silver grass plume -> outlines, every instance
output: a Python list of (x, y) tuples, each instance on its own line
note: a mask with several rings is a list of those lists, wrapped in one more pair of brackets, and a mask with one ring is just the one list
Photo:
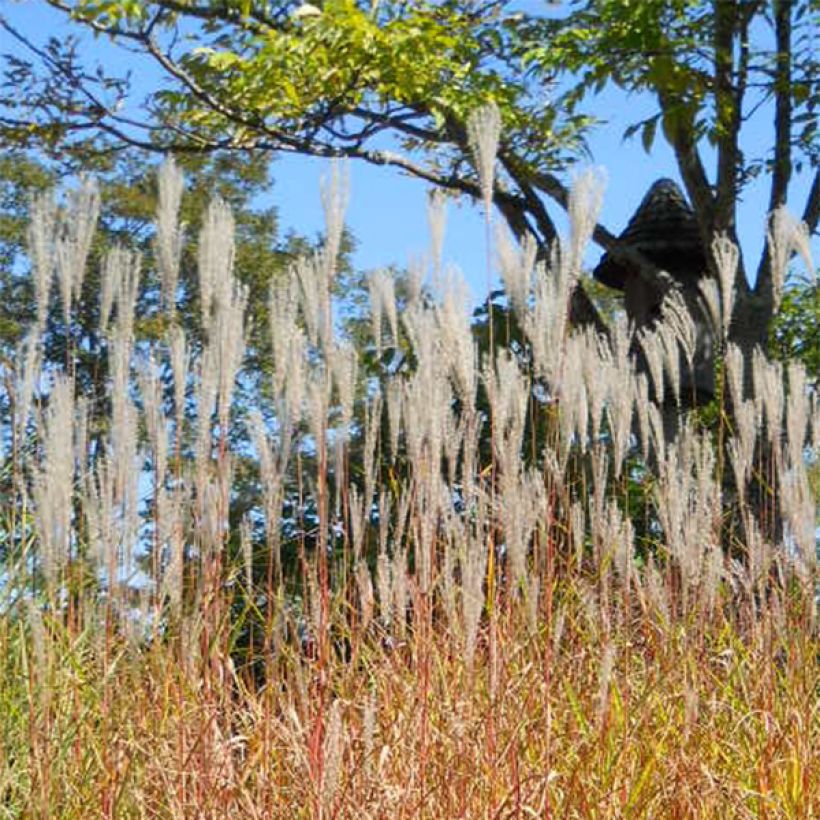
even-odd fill
[(197, 417), (197, 431), (195, 449), (196, 471), (200, 488), (204, 489), (205, 468), (211, 457), (212, 449), (213, 415), (215, 409), (217, 396), (219, 375), (216, 354), (211, 345), (206, 345), (199, 362), (195, 382), (195, 402)]
[(490, 501), (482, 491), (476, 498), (475, 518), (463, 544), (463, 554), (460, 560), (462, 584), (462, 615), (464, 623), (465, 639), (464, 649), (467, 668), (472, 668), (475, 651), (478, 628), (485, 601), (483, 582), (486, 575), (487, 560), (490, 547), (487, 529), (487, 509)]
[(561, 431), (564, 448), (564, 456), (567, 456), (573, 443), (577, 443), (582, 452), (586, 452), (588, 442), (589, 412), (588, 396), (584, 378), (584, 363), (588, 350), (588, 335), (584, 333), (573, 333), (568, 340), (565, 361), (566, 377), (564, 382), (560, 417)]
[(660, 333), (656, 330), (650, 330), (643, 328), (639, 334), (639, 342), (644, 353), (652, 383), (655, 400), (658, 404), (663, 404), (665, 391), (664, 378), (664, 367), (665, 355), (663, 342)]
[(160, 276), (163, 302), (168, 312), (174, 314), (183, 238), (183, 232), (179, 224), (179, 213), (184, 186), (184, 177), (173, 158), (168, 158), (160, 167), (158, 174), (158, 190), (159, 194), (156, 220), (155, 249)]
[(350, 485), (348, 493), (348, 501), (351, 543), (352, 543), (354, 564), (361, 560), (362, 547), (364, 540), (366, 529), (366, 516), (369, 512), (369, 508), (365, 509), (365, 500), (355, 485)]
[(629, 352), (632, 328), (624, 318), (613, 325), (611, 337), (612, 366), (606, 370), (609, 377), (607, 410), (612, 438), (613, 454), (613, 465), (616, 478), (620, 478), (622, 467), (628, 453), (632, 423), (633, 393), (634, 381), (632, 364)]
[(83, 178), (79, 188), (69, 194), (68, 206), (63, 216), (61, 228), (56, 248), (57, 271), (63, 303), (64, 317), (68, 325), (72, 301), (79, 298), (86, 270), (86, 265), (99, 214), (100, 196), (96, 181), (88, 178)]
[(33, 479), (33, 493), (36, 525), (41, 547), (42, 566), (49, 584), (53, 586), (59, 574), (69, 559), (71, 547), (71, 531), (74, 465), (73, 452), (74, 384), (67, 378), (59, 374), (51, 389), (42, 433), (43, 453), (41, 464), (35, 471)]
[(793, 253), (800, 253), (807, 271), (812, 274), (814, 270), (810, 248), (810, 240), (807, 226), (795, 218), (785, 207), (781, 206), (773, 211), (770, 216), (767, 234), (775, 310), (779, 306), (786, 277), (788, 265)]
[(311, 345), (325, 351), (332, 347), (332, 307), (330, 295), (330, 280), (320, 257), (308, 258), (304, 257), (297, 260), (293, 269), (300, 285), (300, 302), (308, 338)]
[(388, 270), (378, 270), (370, 276), (368, 282), (370, 301), (371, 321), (372, 333), (380, 356), (382, 348), (382, 330), (383, 318), (386, 316), (391, 335), (391, 339), (394, 346), (398, 344), (398, 318), (397, 314), (394, 279)]
[(218, 304), (212, 330), (214, 338), (208, 343), (216, 346), (218, 374), (218, 415), (223, 434), (227, 429), (232, 397), (235, 384), (245, 353), (245, 314), (248, 301), (248, 286), (232, 281), (229, 294), (224, 302)]
[(529, 392), (527, 382), (516, 361), (508, 351), (503, 351), (495, 360), (493, 368), (488, 361), (484, 369), (484, 381), (486, 385), (493, 419), (493, 444), (502, 474), (516, 475), (519, 468)]
[(403, 394), (402, 383), (396, 379), (392, 379), (388, 381), (386, 389), (386, 401), (388, 416), (390, 454), (393, 459), (397, 458), (399, 440), (401, 432), (401, 419), (403, 399)]
[(109, 584), (113, 585), (118, 577), (118, 552), (120, 544), (117, 509), (116, 470), (109, 453), (96, 460), (93, 471), (86, 476), (82, 498), (82, 502), (85, 519), (90, 558), (97, 567), (105, 570)]
[(568, 207), (570, 234), (569, 243), (562, 248), (561, 263), (568, 266), (572, 276), (577, 276), (581, 271), (584, 253), (594, 231), (603, 202), (604, 182), (602, 173), (593, 169), (588, 169), (577, 177), (571, 186)]
[[(173, 380), (174, 402), (174, 411), (178, 425), (184, 417), (187, 378), (190, 362), (190, 352), (187, 346), (184, 330), (180, 326), (174, 325), (169, 332), (169, 356)], [(178, 441), (181, 435), (181, 430), (177, 429), (177, 435)]]
[(250, 411), (249, 425), (252, 439), (260, 465), (260, 477), (263, 490), (263, 505), (268, 545), (272, 549), (274, 567), (278, 570), (281, 566), (280, 545), (278, 533), (284, 496), (284, 478), (292, 445), (289, 425), (280, 426), (279, 446), (275, 452), (272, 446), (261, 413), (256, 407)]
[(756, 441), (756, 413), (753, 401), (746, 400), (734, 405), (735, 432), (728, 445), (729, 456), (733, 471), (741, 503), (745, 500), (745, 491), (746, 483), (750, 477), (753, 464), (754, 449)]
[(784, 529), (784, 543), (791, 567), (804, 583), (817, 565), (816, 517), (817, 505), (807, 474), (805, 463), (801, 462), (792, 465), (782, 476), (780, 497), (786, 525)]
[(583, 374), (588, 402), (593, 444), (599, 440), (604, 410), (609, 391), (610, 378), (609, 371), (613, 367), (611, 350), (608, 344), (599, 344), (599, 340), (590, 332), (584, 333)]
[(495, 245), (502, 281), (512, 308), (520, 318), (526, 314), (537, 252), (537, 247), (534, 237), (529, 233), (525, 235), (519, 244), (515, 242), (506, 223), (498, 223), (496, 230), (496, 240)]
[(462, 276), (454, 269), (448, 269), (442, 302), (437, 312), (438, 328), (442, 350), (448, 361), (451, 378), (457, 395), (466, 408), (472, 408), (475, 404), (477, 380), (477, 348), (465, 305), (469, 302), (468, 290)]
[(726, 339), (729, 333), (736, 294), (736, 280), (740, 258), (739, 248), (724, 233), (715, 237), (712, 244), (712, 252), (716, 263), (720, 287), (721, 313), (721, 338)]
[(479, 178), (479, 183), (486, 213), (489, 217), (493, 198), (494, 176), (494, 169), (501, 131), (501, 115), (498, 107), (494, 102), (490, 102), (472, 112), (467, 121), (467, 129), (468, 143)]
[(371, 331), (376, 348), (376, 355), (380, 360), (382, 355), (382, 329), (383, 307), (376, 279), (377, 276), (383, 276), (383, 272), (379, 271), (368, 277), (368, 283), (371, 327)]
[(30, 218), (28, 230), (28, 249), (32, 267), (37, 313), (37, 325), (41, 332), (45, 327), (48, 315), (51, 286), (55, 268), (55, 243), (57, 227), (57, 207), (53, 193), (46, 193), (32, 198), (30, 205)]
[(658, 332), (664, 355), (664, 364), (666, 372), (668, 372), (675, 403), (679, 408), (681, 403), (681, 382), (680, 361), (679, 338), (674, 327), (664, 321), (659, 327)]
[(743, 401), (744, 397), (744, 358), (742, 350), (734, 342), (729, 342), (726, 346), (724, 354), (724, 361), (726, 381), (729, 390), (729, 394), (733, 407), (739, 407)]
[[(682, 294), (679, 290), (673, 289), (667, 294), (662, 305), (662, 316), (663, 324), (670, 329), (679, 343), (687, 363), (690, 374), (693, 370), (695, 353), (697, 349), (697, 328)], [(671, 359), (671, 343), (666, 352)]]
[(18, 367), (16, 371), (16, 401), (17, 405), (15, 419), (17, 427), (17, 435), (24, 440), (35, 391), (41, 374), (42, 356), (39, 331), (35, 328), (29, 331), (17, 347), (15, 360), (22, 363), (22, 367)]
[(289, 275), (284, 282), (276, 281), (271, 285), (268, 302), (269, 336), (271, 342), (273, 358), (273, 370), (272, 375), (274, 396), (279, 396), (283, 390), (291, 361), (290, 354), (295, 334), (301, 333), (297, 323), (299, 303), (298, 281), (296, 275)]
[(631, 519), (622, 515), (618, 504), (614, 499), (610, 499), (607, 508), (605, 523), (605, 541), (610, 545), (613, 552), (613, 564), (620, 580), (624, 587), (630, 587), (635, 571), (634, 566), (634, 537)]
[(392, 604), (391, 589), (392, 585), (390, 561), (388, 551), (388, 543), (390, 512), (391, 503), (389, 495), (382, 490), (379, 497), (378, 511), (379, 529), (379, 544), (376, 571), (380, 618), (384, 628), (388, 629), (391, 622)]
[(431, 251), (434, 275), (441, 269), (442, 261), (442, 255), (447, 218), (446, 201), (444, 192), (439, 188), (434, 188), (428, 195), (427, 216), (431, 239)]
[(425, 273), (423, 262), (417, 255), (411, 254), (409, 259), (406, 278), (407, 298), (407, 308), (414, 308), (418, 306), (421, 300)]
[(377, 473), (377, 456), (376, 449), (380, 439), (380, 433), (383, 401), (381, 392), (376, 392), (368, 401), (365, 416), (365, 436), (363, 460), (364, 486), (365, 497), (371, 505), (374, 496)]
[(789, 461), (793, 466), (803, 461), (803, 455), (808, 433), (810, 398), (809, 400), (807, 375), (804, 365), (796, 360), (788, 363), (788, 380), (789, 390), (786, 402), (786, 424)]
[(79, 480), (82, 481), (85, 475), (89, 441), (89, 417), (91, 401), (88, 397), (83, 396), (77, 399), (75, 403), (75, 436), (74, 457), (77, 464), (77, 472)]
[(779, 454), (784, 404), (783, 376), (782, 365), (779, 361), (769, 361), (761, 350), (757, 347), (753, 350), (752, 367), (752, 373), (754, 388), (754, 394), (758, 407), (758, 415), (765, 419), (768, 436), (770, 442)]
[(642, 457), (644, 462), (648, 462), (651, 436), (649, 417), (649, 382), (645, 373), (640, 373), (633, 376), (633, 389)]
[(161, 596), (169, 601), (172, 614), (179, 618), (181, 603), (183, 582), (184, 552), (185, 547), (184, 536), (185, 513), (188, 507), (188, 489), (178, 485), (171, 493), (165, 493), (161, 498), (161, 508), (159, 512), (160, 530), (160, 543), (167, 548), (167, 559), (163, 568), (161, 583)]
[(393, 556), (390, 575), (392, 582), (391, 596), (393, 601), (391, 610), (394, 617), (395, 633), (399, 636), (405, 635), (407, 607), (409, 591), (407, 545), (404, 538), (404, 533), (407, 521), (410, 504), (410, 498), (406, 491), (402, 491), (399, 502), (399, 507), (393, 541)]
[(209, 333), (217, 303), (229, 300), (235, 254), (234, 237), (235, 237), (234, 220), (230, 207), (222, 198), (216, 197), (210, 202), (199, 237), (198, 266), (200, 303), (203, 330)]
[(348, 441), (353, 417), (355, 394), (358, 372), (358, 358), (356, 350), (351, 343), (336, 343), (330, 353), (330, 369), (339, 400), (340, 415), (339, 426), (342, 441)]
[(657, 461), (661, 463), (665, 457), (666, 451), (666, 434), (664, 425), (663, 414), (658, 404), (651, 403), (648, 408), (648, 415), (651, 434), (651, 441), (655, 449)]
[(700, 278), (698, 283), (699, 301), (703, 314), (708, 320), (710, 328), (714, 335), (725, 342), (725, 332), (726, 328), (723, 316), (723, 302), (721, 296), (721, 288), (717, 281), (711, 277)]
[(527, 559), (531, 539), (538, 525), (541, 512), (545, 507), (546, 494), (543, 477), (539, 471), (533, 470), (522, 476), (508, 474), (502, 478), (500, 503), (505, 543), (509, 557), (512, 586), (516, 594), (526, 598), (529, 593)]
[(103, 264), (100, 300), (100, 314), (99, 329), (101, 334), (106, 335), (109, 329), (111, 313), (116, 305), (117, 311), (117, 331), (124, 338), (131, 340), (133, 336), (134, 313), (139, 290), (140, 271), (142, 260), (140, 254), (117, 245), (104, 257)]
[(458, 587), (456, 577), (457, 570), (456, 551), (459, 545), (463, 543), (465, 536), (465, 522), (452, 507), (445, 507), (442, 512), (443, 519), (442, 526), (441, 546), (439, 550), (437, 585), (448, 630), (453, 634), (457, 634), (460, 629), (460, 610), (458, 604)]
[(157, 489), (164, 486), (167, 468), (168, 458), (167, 420), (163, 408), (163, 387), (156, 361), (151, 353), (140, 369), (138, 376), (138, 380), (143, 406), (143, 413), (148, 434), (149, 442), (153, 451), (154, 459), (155, 482)]
[(331, 165), (331, 174), (329, 179), (325, 178), (321, 180), (321, 197), (324, 214), (326, 235), (323, 249), (321, 254), (323, 270), (327, 281), (331, 282), (335, 276), (338, 257), (344, 226), (344, 219), (348, 201), (349, 191), (349, 174), (347, 166), (334, 161)]
[(285, 386), (282, 421), (292, 428), (297, 425), (302, 413), (302, 409), (306, 393), (307, 363), (307, 340), (300, 327), (294, 334), (289, 347), (287, 365), (287, 378)]

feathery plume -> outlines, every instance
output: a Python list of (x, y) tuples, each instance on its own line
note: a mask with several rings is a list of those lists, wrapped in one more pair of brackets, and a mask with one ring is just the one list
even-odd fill
[(732, 342), (727, 343), (724, 355), (724, 361), (726, 380), (729, 390), (732, 407), (739, 407), (743, 401), (744, 395), (744, 372), (745, 364), (743, 354), (739, 346)]
[(769, 441), (779, 452), (782, 425), (784, 398), (782, 364), (777, 361), (769, 361), (761, 350), (756, 347), (753, 352), (752, 365), (752, 374), (755, 398), (758, 405), (758, 414), (765, 419)]
[(493, 197), (494, 177), (494, 168), (501, 131), (501, 116), (499, 108), (494, 102), (490, 102), (472, 112), (467, 121), (468, 142), (478, 174), (480, 187), (486, 214), (490, 214)]
[(326, 235), (323, 249), (321, 255), (323, 269), (326, 281), (331, 282), (335, 276), (338, 257), (344, 226), (344, 219), (348, 201), (349, 191), (349, 172), (347, 166), (335, 161), (331, 163), (331, 174), (329, 179), (323, 177), (321, 181), (321, 197), (324, 214)]
[(198, 267), (200, 304), (203, 330), (209, 333), (217, 304), (227, 302), (231, 294), (231, 286), (235, 253), (234, 238), (235, 234), (233, 214), (229, 205), (222, 198), (217, 197), (212, 200), (206, 213), (199, 239)]
[(730, 328), (736, 293), (736, 280), (740, 257), (739, 249), (724, 233), (715, 237), (712, 244), (712, 252), (716, 263), (720, 288), (721, 308), (721, 336), (725, 339), (728, 335)]
[(776, 309), (781, 299), (789, 262), (793, 253), (799, 253), (808, 272), (813, 273), (814, 268), (811, 256), (809, 232), (807, 226), (795, 218), (785, 207), (781, 206), (773, 211), (770, 216), (767, 234), (771, 275)]
[(515, 243), (507, 225), (500, 222), (496, 228), (496, 240), (495, 244), (502, 281), (512, 307), (519, 317), (523, 317), (527, 311), (532, 278), (537, 254), (537, 245), (532, 235), (528, 233), (523, 238), (520, 244)]
[(51, 285), (55, 267), (55, 239), (57, 227), (57, 205), (52, 193), (46, 193), (32, 198), (30, 206), (30, 219), (28, 231), (28, 249), (32, 264), (37, 312), (37, 325), (41, 332), (45, 328), (49, 307)]
[(183, 239), (183, 233), (178, 222), (181, 200), (184, 189), (184, 181), (183, 174), (176, 164), (173, 158), (169, 158), (159, 167), (158, 178), (158, 188), (159, 194), (156, 221), (155, 249), (161, 282), (162, 300), (170, 314), (174, 313)]
[(442, 255), (447, 218), (446, 201), (444, 192), (439, 188), (435, 188), (428, 194), (427, 216), (431, 239), (431, 251), (434, 273), (440, 271), (442, 263)]
[(603, 175), (600, 170), (588, 169), (576, 178), (570, 190), (568, 209), (570, 237), (566, 252), (562, 254), (561, 265), (566, 264), (573, 275), (579, 275), (582, 266), (584, 253), (594, 231), (603, 202), (604, 184)]
[(805, 367), (800, 361), (790, 361), (787, 367), (789, 391), (786, 401), (786, 425), (789, 460), (791, 465), (796, 465), (803, 460), (803, 454), (808, 432), (809, 414), (809, 402), (808, 385)]
[(42, 566), (48, 582), (53, 585), (70, 556), (74, 466), (73, 447), (74, 386), (70, 380), (60, 374), (56, 379), (50, 392), (43, 433), (43, 455), (41, 464), (35, 471), (33, 485), (35, 516), (41, 548)]
[[(100, 195), (98, 186), (95, 180), (88, 178), (83, 178), (78, 189), (70, 193), (68, 207), (63, 219), (63, 236), (58, 239), (57, 248), (58, 273), (62, 285), (65, 311), (67, 302), (70, 307), (72, 295), (75, 300), (79, 299), (86, 270), (86, 265), (97, 223), (100, 207)], [(65, 289), (68, 284), (71, 292), (67, 293)]]
[[(169, 332), (169, 356), (173, 379), (174, 399), (174, 410), (178, 423), (184, 416), (188, 368), (190, 363), (190, 352), (187, 347), (184, 330), (180, 326), (173, 325)], [(178, 438), (182, 432), (178, 430), (177, 434)]]

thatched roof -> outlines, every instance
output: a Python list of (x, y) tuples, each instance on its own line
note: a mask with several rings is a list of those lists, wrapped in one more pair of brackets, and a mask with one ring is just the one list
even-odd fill
[[(678, 185), (673, 180), (664, 178), (656, 181), (649, 190), (618, 240), (618, 244), (640, 253), (659, 268), (666, 271), (675, 279), (688, 279), (700, 277), (706, 270), (706, 260), (695, 216)], [(623, 290), (627, 276), (636, 272), (630, 270), (629, 261), (606, 252), (594, 271), (594, 277), (607, 286)]]

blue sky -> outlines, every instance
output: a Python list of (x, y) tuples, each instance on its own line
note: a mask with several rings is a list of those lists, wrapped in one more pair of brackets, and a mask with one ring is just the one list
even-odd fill
[[(428, 244), (426, 208), (428, 186), (393, 169), (349, 163), (350, 199), (347, 223), (359, 243), (354, 262), (361, 268), (370, 269), (391, 264), (406, 265), (411, 256), (423, 254)], [(650, 155), (645, 152), (638, 136), (624, 143), (621, 138), (626, 127), (654, 113), (652, 99), (642, 94), (629, 97), (608, 89), (590, 104), (590, 111), (607, 122), (592, 133), (589, 143), (595, 165), (604, 168), (607, 185), (600, 221), (612, 231), (619, 234), (651, 183), (661, 175), (680, 180), (671, 150), (659, 134)], [(319, 180), (330, 172), (328, 161), (282, 154), (271, 167), (274, 179), (273, 204), (278, 208), (282, 229), (312, 235), (322, 229)], [(463, 272), (477, 301), (486, 289), (486, 279), (483, 217), (480, 207), (467, 198), (449, 204), (444, 260), (456, 264)], [(747, 268), (753, 270), (765, 238), (764, 221), (768, 190), (765, 177), (745, 191), (737, 217)], [(37, 41), (48, 35), (62, 36), (70, 30), (63, 18), (38, 0), (0, 0), (0, 12)], [(89, 64), (101, 58), (109, 71), (132, 69), (142, 92), (158, 75), (152, 63), (111, 47), (106, 41), (85, 37)], [(744, 131), (746, 150), (768, 145), (772, 139), (772, 110), (762, 109)], [(802, 211), (811, 179), (806, 172), (791, 183), (790, 206), (797, 215)], [(523, 10), (536, 11), (545, 7), (543, 0), (529, 0), (520, 4)], [(559, 208), (550, 208), (560, 230), (566, 226)], [(594, 264), (602, 251), (593, 245), (588, 254), (587, 263)], [(815, 262), (820, 258), (820, 243), (815, 236), (812, 246)]]

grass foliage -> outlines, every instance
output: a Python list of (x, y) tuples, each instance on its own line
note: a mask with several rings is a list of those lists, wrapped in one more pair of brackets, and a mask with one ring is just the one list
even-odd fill
[[(88, 184), (62, 212), (46, 199), (36, 204), (30, 244), (40, 317), (7, 375), (6, 467), (12, 490), (2, 503), (4, 575), (0, 638), (0, 816), (17, 817), (676, 817), (809, 817), (820, 813), (820, 649), (817, 626), (814, 500), (808, 477), (818, 432), (818, 404), (800, 365), (780, 365), (724, 347), (714, 424), (698, 427), (684, 417), (674, 380), (697, 350), (696, 329), (673, 301), (665, 324), (642, 339), (652, 380), (631, 363), (629, 329), (617, 322), (609, 340), (567, 325), (568, 302), (601, 200), (592, 178), (582, 178), (573, 190), (571, 234), (548, 266), (501, 234), (495, 241), (510, 303), (527, 344), (479, 357), (458, 280), (431, 254), (432, 297), (412, 270), (399, 311), (392, 277), (372, 277), (369, 339), (354, 348), (339, 330), (332, 293), (345, 201), (343, 180), (334, 178), (323, 193), (327, 226), (325, 250), (299, 262), (271, 294), (269, 404), (251, 409), (235, 398), (244, 373), (247, 292), (232, 278), (233, 226), (229, 208), (215, 201), (199, 239), (202, 344), (189, 342), (173, 320), (181, 236), (176, 223), (181, 179), (165, 166), (155, 256), (168, 338), (151, 346), (134, 343), (134, 294), (141, 261), (120, 249), (106, 262), (99, 333), (107, 340), (108, 403), (93, 414), (73, 382), (71, 349), (62, 369), (42, 368), (39, 352), (53, 295), (71, 323), (99, 202)], [(258, 496), (236, 520), (235, 471), (258, 471)], [(711, 293), (717, 343), (730, 293)], [(444, 224), (440, 201), (430, 209), (438, 248)]]

